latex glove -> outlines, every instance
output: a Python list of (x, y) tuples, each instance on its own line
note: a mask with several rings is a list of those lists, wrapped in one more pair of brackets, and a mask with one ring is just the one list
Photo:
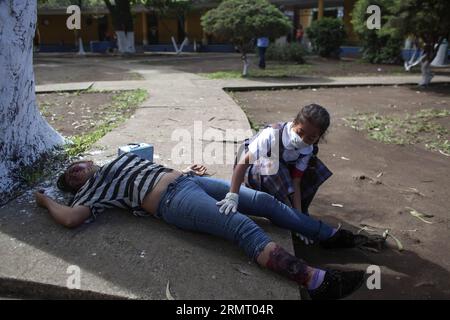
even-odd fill
[(225, 198), (217, 203), (218, 206), (221, 206), (219, 210), (220, 213), (225, 213), (225, 215), (227, 215), (231, 212), (235, 213), (237, 211), (239, 195), (235, 193), (227, 193)]
[(299, 238), (299, 239), (305, 243), (305, 245), (313, 245), (314, 243), (314, 241), (298, 233), (296, 234)]

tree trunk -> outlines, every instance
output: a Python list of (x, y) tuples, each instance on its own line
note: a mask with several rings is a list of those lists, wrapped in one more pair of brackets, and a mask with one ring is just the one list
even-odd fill
[(247, 54), (243, 54), (242, 56), (243, 64), (243, 70), (242, 75), (243, 77), (247, 77), (248, 75), (248, 70), (250, 65)]
[(135, 53), (134, 31), (133, 20), (131, 10), (130, 0), (116, 0), (114, 5), (108, 0), (103, 0), (108, 9), (111, 15), (113, 24), (117, 38), (118, 51), (121, 53)]
[(421, 64), (422, 79), (421, 80), (419, 83), (420, 86), (428, 86), (431, 82), (431, 81), (434, 76), (431, 70), (431, 63), (428, 59), (424, 59)]
[(0, 202), (5, 201), (18, 184), (17, 173), (22, 166), (32, 165), (42, 155), (50, 151), (55, 147), (62, 144), (64, 140), (45, 120), (40, 114), (35, 101), (35, 87), (33, 67), (33, 41), (36, 25), (36, 1), (20, 0), (1, 1), (0, 2), (0, 98)]
[(421, 63), (421, 67), (422, 77), (421, 81), (419, 83), (420, 86), (428, 86), (431, 82), (431, 81), (434, 76), (431, 70), (431, 63), (434, 59), (436, 55), (438, 49), (440, 45), (440, 41), (436, 46), (437, 41), (428, 41), (424, 46), (424, 54), (425, 56)]
[(134, 32), (116, 31), (117, 40), (118, 50), (121, 53), (135, 53), (135, 51)]

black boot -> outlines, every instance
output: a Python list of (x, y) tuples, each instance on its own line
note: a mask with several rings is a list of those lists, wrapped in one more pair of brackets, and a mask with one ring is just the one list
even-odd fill
[(356, 234), (354, 234), (348, 230), (340, 229), (330, 238), (324, 241), (321, 241), (320, 244), (323, 248), (328, 249), (350, 248), (354, 248), (365, 244), (370, 240), (367, 236)]
[(324, 279), (323, 283), (316, 289), (312, 290), (308, 290), (309, 295), (312, 300), (332, 300), (341, 299), (351, 294), (361, 287), (364, 281), (364, 277), (365, 273), (362, 271), (349, 271), (327, 270)]

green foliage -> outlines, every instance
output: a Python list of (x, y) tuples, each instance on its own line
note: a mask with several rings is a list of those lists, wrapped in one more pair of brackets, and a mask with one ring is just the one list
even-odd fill
[(134, 0), (140, 2), (156, 12), (161, 16), (166, 16), (170, 14), (181, 15), (190, 10), (194, 1), (188, 0)]
[(446, 110), (429, 109), (425, 109), (411, 115), (409, 113), (404, 119), (397, 116), (385, 116), (374, 113), (366, 114), (359, 114), (346, 118), (347, 125), (358, 131), (367, 131), (368, 137), (376, 141), (388, 144), (397, 144), (401, 145), (410, 144), (423, 143), (428, 149), (443, 152), (450, 155), (450, 145), (447, 136), (448, 130), (432, 120), (441, 118), (450, 117), (450, 111)]
[(301, 64), (305, 63), (304, 57), (306, 52), (304, 48), (300, 44), (296, 43), (291, 43), (289, 44), (280, 45), (278, 44), (271, 44), (267, 50), (266, 56), (268, 60), (272, 60), (286, 62), (295, 62)]
[[(397, 64), (401, 62), (401, 50), (403, 42), (403, 37), (399, 35), (396, 31), (387, 27), (386, 23), (391, 17), (394, 3), (399, 0), (360, 0), (356, 2), (352, 15), (352, 23), (355, 31), (359, 37), (363, 48), (363, 60), (373, 63), (378, 63)], [(366, 11), (368, 6), (377, 5), (381, 8), (382, 30), (372, 30), (368, 29), (366, 23), (369, 16)]]
[(218, 7), (207, 12), (201, 19), (201, 24), (206, 32), (228, 40), (237, 46), (241, 53), (245, 54), (252, 51), (253, 48), (252, 39), (263, 36), (271, 38), (276, 38), (288, 33), (292, 27), (290, 20), (277, 8), (266, 0), (248, 0), (244, 1), (238, 0), (224, 0)]
[(92, 132), (72, 137), (70, 137), (71, 143), (65, 146), (66, 152), (69, 157), (73, 157), (83, 153), (89, 149), (93, 144), (110, 131), (126, 120), (124, 114), (126, 111), (134, 109), (147, 98), (147, 91), (140, 89), (137, 90), (122, 92), (113, 97), (112, 110), (96, 127), (96, 129)]
[[(265, 70), (259, 69), (251, 69), (248, 76), (251, 78), (293, 78), (298, 76), (312, 73), (312, 69), (311, 65), (304, 64), (282, 63), (270, 63)], [(210, 73), (200, 74), (210, 79), (232, 79), (241, 78), (242, 74), (236, 71), (219, 71)]]
[(311, 42), (314, 51), (321, 56), (326, 57), (338, 57), (340, 52), (340, 47), (343, 43), (345, 39), (346, 35), (343, 23), (340, 19), (324, 17), (322, 19), (314, 21), (311, 25), (307, 30), (307, 34)]
[(385, 29), (393, 30), (401, 36), (413, 35), (426, 43), (437, 43), (442, 38), (448, 38), (450, 33), (450, 1), (446, 0), (397, 0), (392, 2), (390, 10), (393, 14), (389, 16), (388, 22)]

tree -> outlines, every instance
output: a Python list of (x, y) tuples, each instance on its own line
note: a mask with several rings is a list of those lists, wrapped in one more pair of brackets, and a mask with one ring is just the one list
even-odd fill
[(35, 84), (32, 59), (33, 53), (33, 41), (36, 25), (37, 16), (36, 1), (20, 0), (0, 1), (0, 75), (0, 134), (0, 202), (3, 202), (18, 185), (17, 172), (24, 166), (30, 166), (43, 155), (51, 151), (64, 142), (62, 136), (58, 133), (47, 123), (38, 110), (35, 99)]
[[(134, 53), (135, 51), (134, 28), (133, 24), (133, 20), (131, 12), (131, 1), (129, 0), (115, 0), (113, 4), (110, 0), (103, 0), (108, 9), (111, 15), (113, 24), (117, 38), (118, 51), (122, 53)], [(137, 1), (132, 1), (134, 3)]]
[[(146, 6), (157, 13), (159, 17), (175, 16), (181, 29), (183, 33), (179, 38), (184, 38), (182, 43), (179, 48), (176, 44), (174, 37), (172, 37), (172, 41), (177, 54), (179, 54), (182, 52), (184, 45), (186, 45), (188, 41), (188, 35), (185, 29), (185, 16), (188, 11), (192, 8), (193, 2), (192, 0), (142, 0), (145, 1)], [(197, 1), (198, 4), (202, 1)]]
[(419, 85), (429, 85), (433, 77), (431, 70), (431, 63), (436, 56), (440, 46), (444, 40), (449, 38), (450, 32), (450, 1), (446, 0), (396, 0), (392, 5), (391, 9), (392, 15), (389, 17), (385, 27), (386, 32), (392, 32), (404, 38), (408, 36), (413, 36), (417, 45), (422, 51), (422, 55), (412, 64), (421, 63), (422, 78)]
[(307, 34), (311, 42), (314, 52), (318, 53), (321, 57), (330, 57), (339, 58), (340, 52), (340, 48), (346, 36), (346, 34), (342, 20), (335, 18), (325, 17), (319, 20), (315, 20), (307, 30)]
[(248, 53), (254, 50), (253, 40), (258, 37), (262, 37), (277, 38), (289, 32), (292, 27), (291, 21), (277, 8), (266, 0), (249, 0), (245, 1), (237, 0), (224, 0), (218, 7), (209, 11), (202, 17), (201, 24), (206, 32), (231, 41), (237, 48), (242, 55), (242, 59), (244, 63), (243, 76), (247, 76), (248, 66)]
[(381, 10), (381, 22), (384, 26), (388, 20), (392, 15), (392, 4), (399, 0), (358, 0), (355, 4), (352, 14), (352, 22), (354, 30), (359, 37), (363, 51), (363, 59), (371, 63), (384, 63), (395, 64), (401, 62), (401, 50), (404, 39), (396, 33), (389, 29), (370, 29), (367, 27), (367, 23), (370, 13), (367, 13), (367, 8), (371, 5), (377, 5)]
[(113, 24), (117, 38), (118, 50), (122, 53), (135, 53), (134, 34), (134, 28), (133, 19), (131, 11), (132, 6), (137, 5), (144, 5), (159, 13), (161, 16), (169, 14), (175, 14), (179, 20), (181, 26), (184, 26), (184, 13), (190, 8), (192, 1), (190, 0), (112, 0), (103, 0), (109, 11), (112, 17)]

